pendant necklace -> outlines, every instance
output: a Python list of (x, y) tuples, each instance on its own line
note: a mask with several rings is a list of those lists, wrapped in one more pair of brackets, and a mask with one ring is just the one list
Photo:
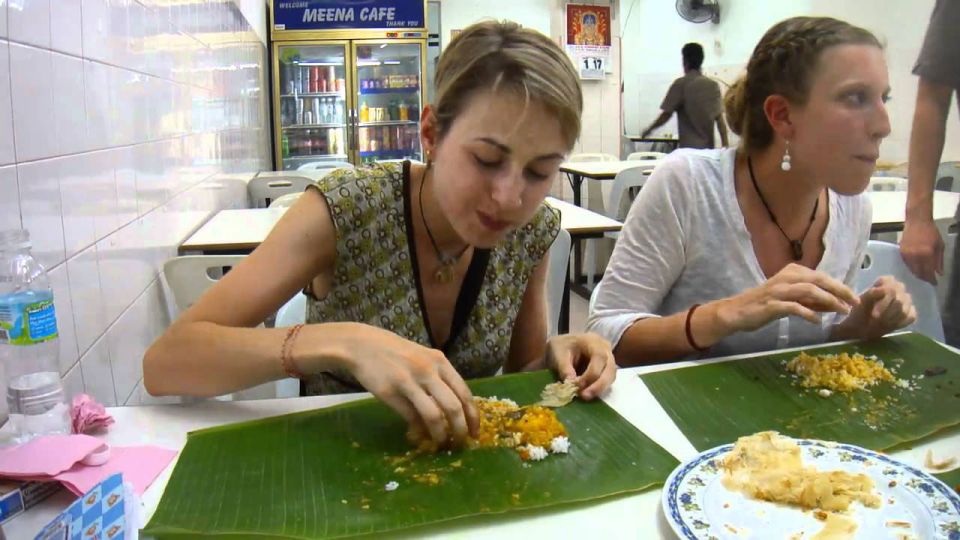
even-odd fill
[(423, 190), (429, 170), (429, 165), (425, 171), (419, 189), (418, 199), (421, 212), (422, 221), (438, 260), (438, 266), (434, 272), (433, 277), (436, 282), (443, 284), (449, 283), (453, 278), (455, 266), (468, 248), (470, 244), (466, 244), (457, 254), (445, 254), (439, 248), (431, 231), (426, 219), (422, 200)]
[(791, 248), (794, 261), (800, 261), (803, 257), (803, 242), (805, 238), (810, 230), (815, 219), (819, 203), (819, 196), (818, 196), (811, 214), (809, 222), (802, 236), (798, 239), (791, 239), (780, 225), (761, 192), (754, 174), (751, 157), (747, 157), (748, 168), (751, 180), (760, 200), (767, 212), (774, 225), (778, 228), (784, 237), (789, 243)]

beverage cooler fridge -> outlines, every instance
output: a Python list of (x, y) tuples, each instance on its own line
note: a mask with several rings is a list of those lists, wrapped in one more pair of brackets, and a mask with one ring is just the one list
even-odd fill
[[(348, 162), (358, 165), (375, 161), (422, 158), (419, 140), (419, 120), (424, 101), (426, 31), (410, 26), (422, 23), (424, 8), (402, 20), (382, 20), (392, 14), (396, 19), (399, 8), (382, 6), (392, 4), (386, 0), (290, 2), (275, 0), (272, 11), (273, 102), (275, 163), (278, 170), (293, 170), (321, 167), (332, 162)], [(370, 24), (386, 26), (393, 24), (403, 29), (369, 28)], [(369, 9), (378, 15), (378, 21), (360, 20), (370, 18)], [(368, 27), (348, 28), (344, 25), (364, 25)], [(406, 9), (411, 3), (399, 1)], [(298, 6), (285, 12), (285, 6)]]

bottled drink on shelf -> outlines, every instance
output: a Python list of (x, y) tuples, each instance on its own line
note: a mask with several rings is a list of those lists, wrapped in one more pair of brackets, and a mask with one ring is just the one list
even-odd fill
[(289, 140), (288, 136), (286, 132), (283, 132), (281, 140), (281, 154), (283, 158), (287, 158), (289, 155)]
[(359, 113), (359, 121), (363, 123), (369, 122), (369, 114), (370, 110), (365, 100), (361, 105)]
[(295, 124), (300, 125), (304, 124), (304, 103), (303, 99), (295, 99), (296, 105), (295, 104), (296, 113), (295, 120)]
[(46, 271), (32, 256), (28, 231), (23, 230), (0, 231), (0, 355), (5, 369), (9, 418), (16, 442), (24, 442), (37, 436), (51, 434), (69, 434), (71, 429), (69, 410), (60, 377), (58, 332), (53, 293)]
[(398, 106), (398, 113), (400, 121), (409, 121), (409, 111), (407, 105), (405, 101), (401, 100)]
[(361, 127), (358, 135), (359, 151), (364, 152), (368, 152), (370, 148), (369, 143), (369, 134), (368, 132), (369, 128)]

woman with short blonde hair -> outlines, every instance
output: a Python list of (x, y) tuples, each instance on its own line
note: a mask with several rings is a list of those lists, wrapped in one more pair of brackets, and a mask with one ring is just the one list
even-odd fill
[[(144, 385), (151, 394), (219, 395), (290, 375), (301, 377), (309, 394), (368, 390), (404, 417), (413, 431), (439, 442), (459, 441), (478, 430), (477, 413), (463, 379), (548, 366), (562, 379), (577, 381), (582, 398), (594, 399), (612, 383), (616, 369), (608, 343), (596, 335), (546, 337), (545, 256), (559, 229), (559, 215), (543, 201), (579, 133), (582, 98), (576, 72), (562, 50), (547, 37), (509, 22), (484, 22), (465, 29), (441, 55), (436, 76), (436, 101), (422, 110), (420, 136), (427, 164), (408, 162), (337, 171), (309, 189), (288, 211), (261, 246), (208, 291), (151, 346), (144, 359)], [(273, 329), (252, 328), (302, 289), (309, 295), (306, 325)]]

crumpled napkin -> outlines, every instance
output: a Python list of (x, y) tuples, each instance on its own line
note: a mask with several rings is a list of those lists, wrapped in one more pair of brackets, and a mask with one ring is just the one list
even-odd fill
[(73, 399), (71, 411), (71, 416), (73, 433), (77, 434), (90, 433), (106, 427), (115, 422), (113, 417), (106, 413), (104, 406), (96, 401), (87, 394), (78, 394)]

